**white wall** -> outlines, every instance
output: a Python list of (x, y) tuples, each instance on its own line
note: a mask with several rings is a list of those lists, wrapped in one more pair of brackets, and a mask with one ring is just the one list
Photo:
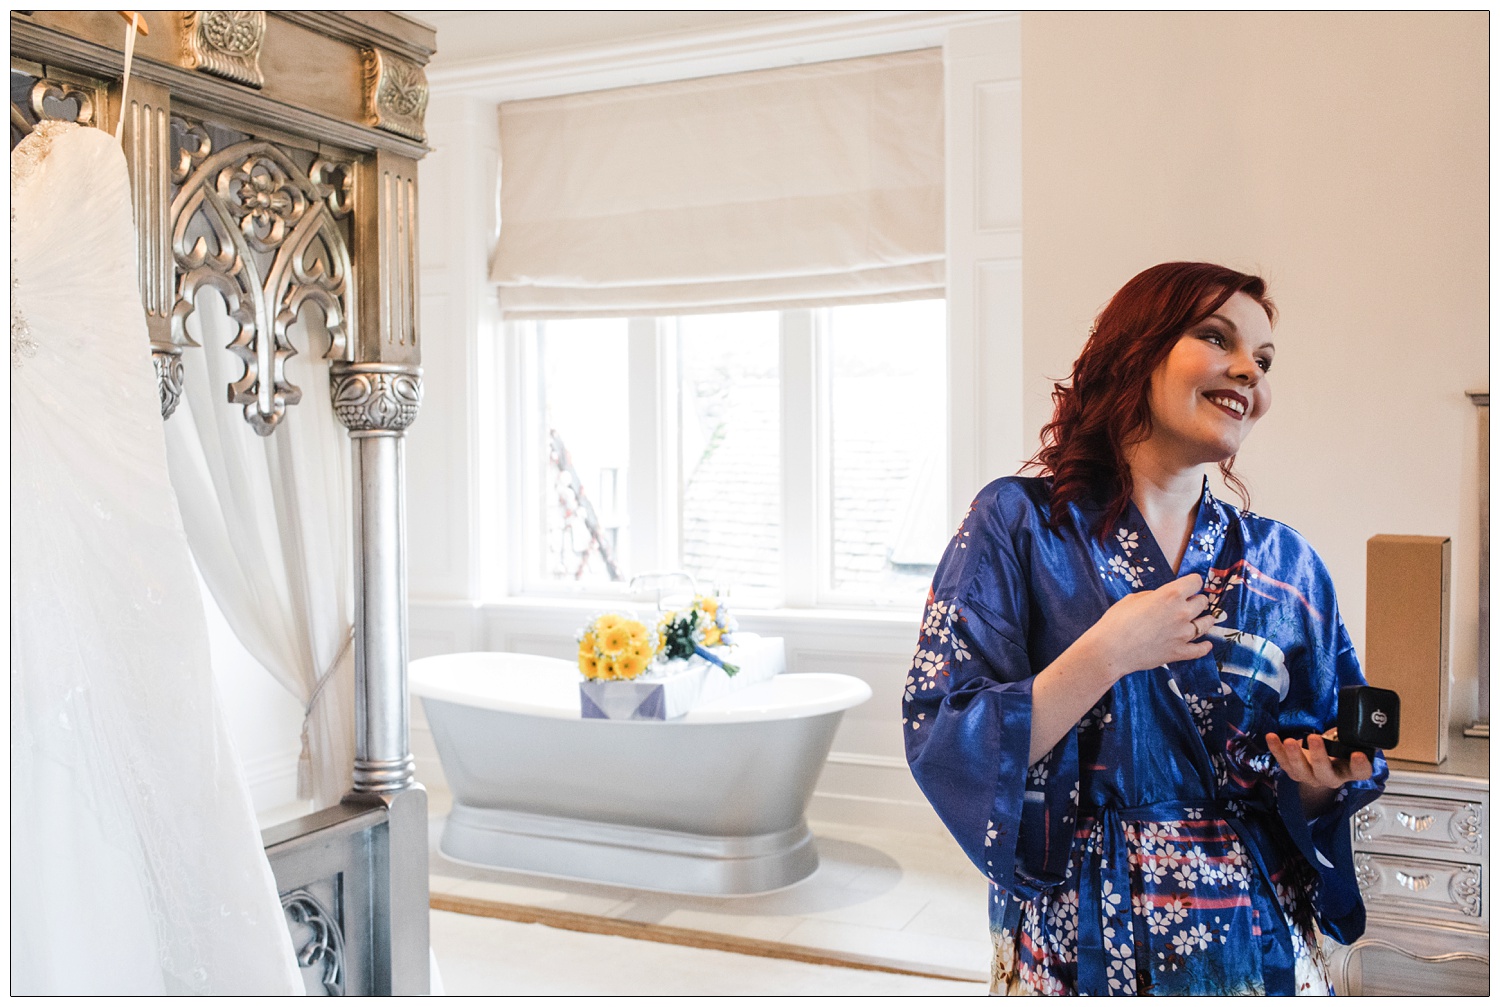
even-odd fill
[(1335, 13), (1027, 13), (1023, 26), (1024, 360), (1024, 427), (1033, 436), (1050, 415), (1050, 378), (1066, 376), (1095, 312), (1126, 279), (1152, 263), (1203, 258), (1264, 274), (1280, 310), (1271, 412), (1255, 429), (1236, 467), (1252, 489), (1254, 509), (1303, 531), (1330, 565), (1353, 641), (1364, 653), (1365, 541), (1377, 532), (1452, 536), (1454, 718), (1467, 724), (1477, 699), (1477, 417), (1463, 392), (1488, 386), (1488, 14)]

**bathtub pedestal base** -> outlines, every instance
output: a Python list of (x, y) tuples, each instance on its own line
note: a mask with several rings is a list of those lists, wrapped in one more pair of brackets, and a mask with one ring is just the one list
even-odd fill
[(474, 866), (514, 870), (607, 883), (643, 889), (707, 895), (739, 895), (759, 893), (789, 886), (811, 875), (818, 866), (817, 853), (804, 819), (791, 829), (762, 835), (724, 837), (710, 836), (504, 810), (471, 807), (455, 801), (440, 842), (440, 852), (449, 859)]

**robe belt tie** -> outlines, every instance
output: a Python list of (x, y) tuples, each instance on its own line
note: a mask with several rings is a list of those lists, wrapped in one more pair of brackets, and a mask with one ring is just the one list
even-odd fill
[(1246, 813), (1276, 817), (1275, 809), (1257, 803), (1215, 798), (1178, 799), (1125, 808), (1079, 805), (1079, 833), (1088, 830), (1098, 845), (1095, 857), (1087, 858), (1080, 880), (1077, 943), (1077, 992), (1082, 995), (1108, 995), (1129, 992), (1146, 993), (1153, 974), (1146, 947), (1135, 932), (1128, 850), (1122, 822), (1158, 823), (1203, 820), (1224, 820), (1249, 854), (1272, 900), (1273, 919), (1262, 919), (1262, 971), (1267, 993), (1296, 991), (1291, 936), (1275, 900), (1275, 888), (1256, 837), (1244, 821)]

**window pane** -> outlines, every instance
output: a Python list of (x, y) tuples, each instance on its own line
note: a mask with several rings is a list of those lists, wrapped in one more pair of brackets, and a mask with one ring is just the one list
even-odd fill
[(761, 595), (778, 592), (781, 584), (781, 525), (779, 316), (775, 311), (688, 316), (677, 320), (680, 387), (681, 556), (684, 568), (720, 589)]
[(833, 308), (827, 312), (831, 344), (832, 540), (833, 589), (871, 600), (897, 603), (921, 601), (950, 534), (946, 524), (946, 303), (942, 299)]
[(541, 419), (537, 449), (545, 463), (541, 502), (545, 518), (545, 554), (542, 567), (545, 577), (566, 582), (601, 583), (628, 578), (628, 529), (625, 525), (629, 446), (628, 322), (624, 319), (585, 319), (537, 323), (538, 337)]

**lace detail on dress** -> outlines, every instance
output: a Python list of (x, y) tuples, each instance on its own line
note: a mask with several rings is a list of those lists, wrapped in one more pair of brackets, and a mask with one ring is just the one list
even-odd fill
[(11, 359), (13, 367), (20, 365), (24, 358), (31, 357), (36, 353), (38, 345), (31, 333), (30, 326), (19, 306), (18, 299), (19, 280), (15, 276), (13, 262), (12, 273), (11, 312)]
[(56, 137), (73, 129), (86, 128), (76, 123), (59, 120), (43, 120), (12, 150), (11, 157), (12, 170), (11, 181), (13, 191), (36, 173), (42, 162), (46, 157)]
[[(12, 150), (11, 159), (12, 210), (11, 215), (12, 235), (15, 227), (14, 192), (37, 172), (57, 137), (74, 129), (85, 128), (76, 123), (59, 120), (43, 120)], [(14, 257), (12, 261), (11, 308), (10, 330), (11, 338), (11, 361), (13, 367), (20, 366), (24, 359), (35, 355), (38, 346), (24, 313), (19, 306), (20, 288), (18, 273)]]

